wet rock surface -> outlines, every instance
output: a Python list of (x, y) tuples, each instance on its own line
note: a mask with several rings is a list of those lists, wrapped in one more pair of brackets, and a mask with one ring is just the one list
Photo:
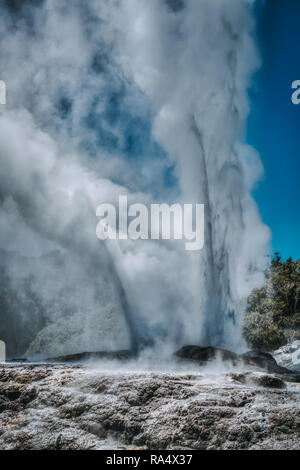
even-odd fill
[[(284, 380), (294, 382), (300, 383), (300, 372), (291, 368), (283, 367), (282, 364), (278, 364), (275, 358), (269, 353), (261, 351), (249, 351), (243, 354), (238, 354), (229, 350), (211, 346), (205, 347), (190, 345), (186, 345), (174, 353), (176, 360), (196, 363), (200, 366), (208, 364), (214, 360), (230, 363), (234, 366), (241, 365), (252, 366), (257, 367), (269, 373), (276, 374), (280, 376), (284, 376)], [(107, 352), (103, 351), (95, 352), (87, 352), (47, 359), (46, 362), (65, 363), (80, 363), (92, 360), (116, 360), (126, 362), (134, 358), (134, 354), (129, 350), (120, 350)]]
[(115, 359), (121, 361), (127, 361), (132, 357), (132, 353), (128, 350), (120, 350), (118, 351), (112, 351), (86, 352), (58, 357), (54, 358), (47, 359), (47, 362), (59, 362), (66, 363), (83, 362), (89, 360)]
[(275, 359), (280, 366), (283, 366), (292, 370), (300, 372), (300, 340), (296, 340), (284, 346), (283, 346), (274, 352)]
[(189, 345), (183, 347), (176, 352), (175, 351), (175, 356), (180, 359), (185, 360), (190, 360), (195, 361), (201, 365), (205, 364), (205, 363), (218, 357), (222, 360), (226, 360), (231, 361), (234, 365), (240, 360), (240, 356), (234, 352), (224, 349), (210, 346), (206, 347)]
[(300, 383), (300, 372), (279, 365), (274, 357), (269, 353), (261, 351), (249, 351), (240, 355), (225, 349), (214, 347), (188, 346), (184, 346), (175, 353), (175, 357), (180, 360), (187, 361), (192, 361), (200, 365), (205, 365), (210, 361), (216, 359), (229, 362), (234, 366), (241, 365), (256, 367), (266, 371), (266, 372), (275, 374), (284, 377), (285, 381)]
[(182, 373), (159, 373), (123, 371), (116, 373), (105, 371), (94, 365), (93, 369), (82, 366), (60, 365), (15, 365), (0, 366), (0, 449), (129, 449), (133, 448), (172, 449), (300, 449), (300, 388), (298, 384), (287, 383), (274, 375), (251, 370), (239, 370), (211, 375), (204, 371), (186, 374)]

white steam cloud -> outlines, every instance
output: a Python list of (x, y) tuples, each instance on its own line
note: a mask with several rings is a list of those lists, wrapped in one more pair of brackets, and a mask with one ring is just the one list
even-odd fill
[[(170, 350), (185, 343), (221, 345), (238, 349), (242, 344), (241, 325), (247, 294), (262, 282), (267, 260), (269, 231), (261, 221), (250, 191), (262, 171), (260, 160), (253, 149), (241, 143), (248, 110), (247, 91), (252, 75), (259, 63), (252, 35), (254, 25), (250, 2), (245, 0), (93, 0), (84, 5), (79, 1), (27, 1), (19, 8), (6, 7), (0, 21), (1, 49), (1, 78), (7, 82), (7, 107), (0, 107), (0, 209), (1, 225), (0, 248), (40, 260), (23, 269), (24, 262), (15, 265), (5, 256), (10, 284), (17, 290), (30, 274), (34, 279), (32, 288), (47, 307), (56, 299), (56, 309), (45, 307), (40, 328), (26, 346), (29, 355), (65, 354), (85, 350), (119, 349), (144, 344), (167, 344)], [(126, 194), (131, 202), (169, 201), (206, 204), (206, 248), (200, 253), (187, 253), (180, 242), (123, 241), (117, 246), (106, 246), (96, 239), (95, 207), (102, 202), (116, 203), (120, 194)], [(59, 250), (66, 259), (60, 269), (44, 256), (53, 249)], [(173, 170), (173, 183), (167, 182), (163, 175)], [(30, 329), (30, 319), (24, 313), (21, 323)], [(68, 305), (68, 296), (73, 294), (77, 292)], [(60, 302), (64, 289), (67, 297)], [(59, 277), (59, 288), (53, 281)], [(11, 312), (19, 318), (22, 312)], [(6, 318), (7, 329), (12, 328)]]

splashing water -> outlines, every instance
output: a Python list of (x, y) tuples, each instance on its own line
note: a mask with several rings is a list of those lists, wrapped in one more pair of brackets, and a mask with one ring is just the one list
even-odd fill
[[(183, 201), (202, 202), (206, 203), (206, 242), (205, 249), (196, 262), (200, 264), (199, 294), (202, 298), (198, 312), (191, 323), (193, 334), (189, 331), (190, 336), (205, 344), (222, 345), (237, 347), (241, 341), (241, 322), (245, 305), (245, 295), (259, 282), (265, 266), (269, 231), (261, 222), (250, 193), (251, 186), (261, 170), (260, 162), (254, 150), (240, 143), (239, 138), (244, 128), (248, 110), (247, 93), (249, 81), (258, 62), (252, 36), (253, 20), (249, 2), (234, 0), (229, 3), (221, 0), (213, 2), (192, 0), (188, 2), (166, 2), (170, 10), (161, 8), (161, 2), (134, 1), (129, 5), (123, 2), (123, 17), (121, 37), (119, 44), (120, 61), (127, 73), (150, 99), (154, 113), (153, 135), (176, 165)], [(192, 260), (190, 274), (195, 274)], [(126, 28), (130, 21), (133, 25), (131, 29)]]

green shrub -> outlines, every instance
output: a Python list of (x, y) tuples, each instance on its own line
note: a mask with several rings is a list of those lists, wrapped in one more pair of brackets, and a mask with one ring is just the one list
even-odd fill
[(258, 312), (247, 312), (245, 319), (244, 330), (244, 335), (247, 342), (255, 349), (263, 350), (267, 351), (271, 351), (278, 348), (286, 343), (286, 337), (283, 331), (279, 329), (273, 321), (271, 314), (262, 314)]
[(253, 291), (248, 299), (248, 303), (244, 326), (244, 335), (246, 340), (250, 346), (257, 349), (272, 350), (277, 348), (286, 343), (291, 339), (295, 339), (300, 338), (300, 259), (294, 262), (290, 257), (286, 262), (282, 262), (279, 254), (275, 253), (268, 273), (267, 273), (265, 285), (260, 289)]

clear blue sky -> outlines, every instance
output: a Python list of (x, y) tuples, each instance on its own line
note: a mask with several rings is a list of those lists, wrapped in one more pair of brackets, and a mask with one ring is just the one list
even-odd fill
[(248, 142), (259, 151), (265, 168), (265, 177), (254, 192), (254, 196), (258, 204), (263, 219), (273, 232), (273, 250), (281, 253), (284, 259), (291, 256), (295, 259), (300, 258), (300, 221), (299, 214), (300, 192), (300, 105), (296, 106), (292, 104), (291, 99), (292, 92), (291, 85), (294, 80), (300, 80), (300, 0), (269, 0), (261, 2), (257, 10), (258, 24), (258, 36), (263, 66), (256, 75), (253, 88), (250, 92), (251, 106), (251, 112), (248, 123)]

